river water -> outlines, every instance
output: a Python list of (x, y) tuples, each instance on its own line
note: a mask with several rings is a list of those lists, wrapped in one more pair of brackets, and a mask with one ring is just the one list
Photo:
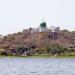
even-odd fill
[(17, 58), (3, 57), (4, 58), (0, 58), (0, 75), (75, 75), (75, 59), (73, 58)]

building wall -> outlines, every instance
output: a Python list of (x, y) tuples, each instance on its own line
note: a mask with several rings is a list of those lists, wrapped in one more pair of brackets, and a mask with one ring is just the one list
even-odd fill
[(45, 32), (46, 30), (46, 28), (44, 27), (39, 27), (39, 32)]
[(51, 26), (50, 28), (51, 32), (56, 32), (60, 31), (60, 27)]

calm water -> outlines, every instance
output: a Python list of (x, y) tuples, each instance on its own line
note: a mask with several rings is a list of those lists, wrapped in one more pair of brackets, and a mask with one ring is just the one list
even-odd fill
[(75, 59), (71, 58), (72, 59), (68, 58), (64, 58), (66, 59), (62, 58), (63, 59), (59, 58), (13, 58), (7, 57), (9, 58), (0, 58), (0, 75), (75, 75)]

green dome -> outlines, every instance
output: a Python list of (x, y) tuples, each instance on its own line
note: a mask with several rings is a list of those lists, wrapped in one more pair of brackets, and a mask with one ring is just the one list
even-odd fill
[(46, 29), (46, 22), (42, 22), (40, 25), (40, 27), (45, 27)]

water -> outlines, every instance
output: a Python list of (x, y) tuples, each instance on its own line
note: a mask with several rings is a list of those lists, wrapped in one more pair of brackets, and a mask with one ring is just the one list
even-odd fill
[(12, 58), (8, 57), (6, 58), (0, 58), (0, 75), (75, 75), (75, 59), (73, 58)]

